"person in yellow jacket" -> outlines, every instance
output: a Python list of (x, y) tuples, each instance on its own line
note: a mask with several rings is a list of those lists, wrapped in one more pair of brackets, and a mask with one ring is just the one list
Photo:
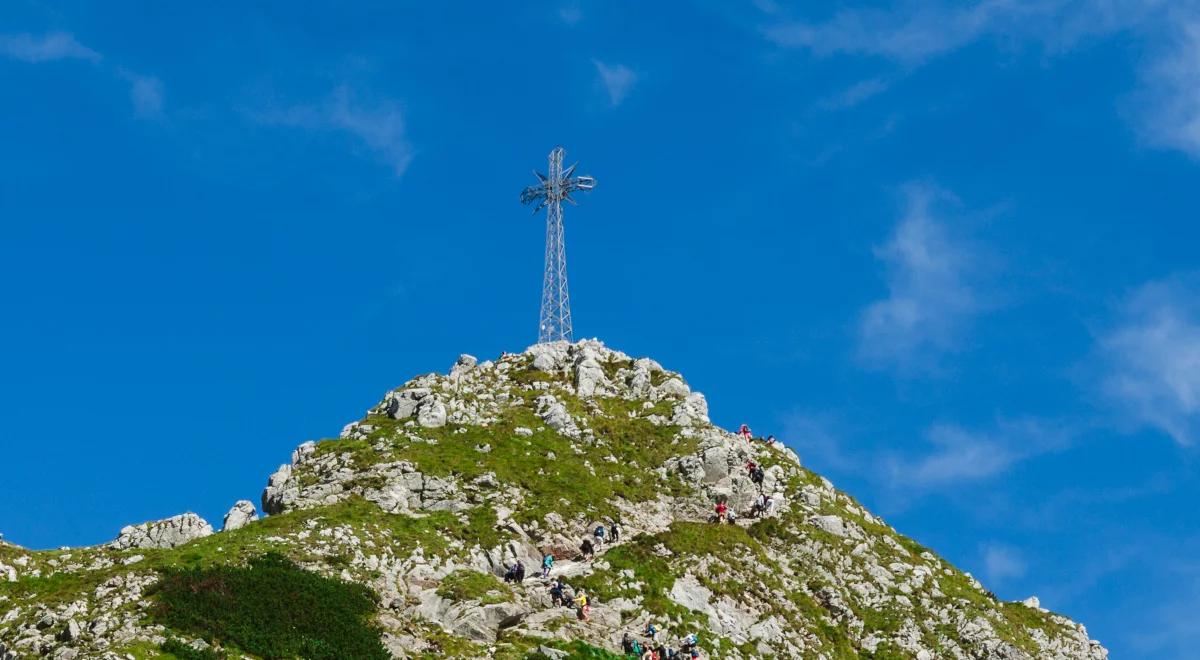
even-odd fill
[(574, 600), (580, 619), (587, 620), (590, 612), (590, 608), (588, 596), (584, 590), (581, 589)]

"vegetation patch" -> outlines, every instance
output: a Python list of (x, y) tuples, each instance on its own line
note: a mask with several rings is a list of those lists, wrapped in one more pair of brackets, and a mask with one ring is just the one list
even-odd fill
[(460, 602), (465, 601), (478, 600), (485, 605), (512, 601), (512, 590), (493, 575), (467, 569), (460, 569), (450, 574), (443, 579), (438, 589), (438, 596)]
[(376, 608), (375, 598), (367, 587), (321, 576), (304, 570), (280, 554), (268, 554), (251, 561), (249, 566), (217, 566), (206, 568), (167, 570), (152, 591), (157, 601), (151, 613), (155, 620), (169, 628), (201, 638), (213, 645), (231, 645), (262, 658), (305, 658), (334, 660), (348, 657), (384, 660), (390, 656), (379, 641), (379, 632), (369, 621)]

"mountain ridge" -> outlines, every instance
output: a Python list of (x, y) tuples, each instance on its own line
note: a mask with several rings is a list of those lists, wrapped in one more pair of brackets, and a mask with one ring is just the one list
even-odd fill
[[(262, 575), (285, 581), (314, 573), (334, 581), (312, 587), (337, 591), (337, 583), (368, 586), (377, 605), (361, 622), (390, 657), (605, 657), (653, 622), (666, 642), (697, 632), (705, 655), (715, 657), (1107, 658), (1107, 651), (1078, 624), (1030, 603), (1005, 603), (928, 549), (900, 534), (803, 464), (789, 447), (748, 440), (710, 424), (704, 395), (691, 391), (682, 376), (647, 358), (636, 359), (591, 340), (543, 344), (487, 362), (463, 355), (446, 374), (423, 374), (396, 388), (334, 439), (302, 443), (270, 478), (260, 500), (267, 517), (258, 520), (250, 502), (237, 502), (220, 534), (192, 513), (124, 528), (116, 540), (102, 546), (35, 552), (0, 543), (0, 657), (181, 657), (189, 653), (270, 658), (275, 648), (224, 625), (215, 614), (189, 618), (165, 607), (164, 584), (250, 581)], [(550, 577), (563, 577), (570, 595), (590, 594), (588, 619), (552, 600), (548, 582), (535, 577), (511, 586), (497, 579), (516, 561), (535, 571), (546, 553), (557, 558)], [(622, 538), (598, 547), (595, 559), (580, 556), (581, 541), (619, 520)], [(318, 632), (309, 632), (299, 655), (321, 658)], [(739, 517), (733, 524), (712, 522), (717, 501)], [(765, 495), (772, 503), (765, 514), (754, 506)], [(244, 594), (218, 592), (228, 605)]]

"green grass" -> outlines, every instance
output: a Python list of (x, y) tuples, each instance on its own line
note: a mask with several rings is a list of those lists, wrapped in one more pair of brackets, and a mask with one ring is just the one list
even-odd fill
[(225, 660), (227, 654), (223, 652), (219, 652), (212, 649), (197, 650), (175, 638), (169, 638), (160, 647), (161, 651), (167, 656), (181, 660)]
[(201, 638), (213, 644), (233, 645), (259, 657), (270, 658), (306, 657), (316, 660), (332, 660), (348, 657), (383, 660), (390, 657), (379, 641), (379, 632), (370, 621), (376, 607), (373, 594), (364, 586), (325, 577), (303, 570), (281, 555), (269, 554), (252, 561), (248, 567), (227, 566), (166, 571), (152, 591), (155, 601), (152, 618), (171, 629)]
[(464, 601), (479, 600), (483, 605), (512, 601), (513, 593), (509, 586), (493, 575), (479, 572), (468, 569), (460, 569), (448, 575), (442, 580), (437, 592), (441, 597), (460, 602)]

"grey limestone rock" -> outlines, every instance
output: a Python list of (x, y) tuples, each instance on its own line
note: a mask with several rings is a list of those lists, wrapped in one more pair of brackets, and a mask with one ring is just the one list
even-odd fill
[(109, 546), (118, 549), (141, 548), (172, 548), (212, 534), (213, 530), (212, 526), (199, 516), (193, 513), (185, 513), (162, 520), (127, 526), (122, 529), (117, 539), (109, 543)]
[(224, 515), (222, 530), (227, 531), (238, 529), (258, 519), (257, 511), (252, 503), (247, 500), (240, 500)]

